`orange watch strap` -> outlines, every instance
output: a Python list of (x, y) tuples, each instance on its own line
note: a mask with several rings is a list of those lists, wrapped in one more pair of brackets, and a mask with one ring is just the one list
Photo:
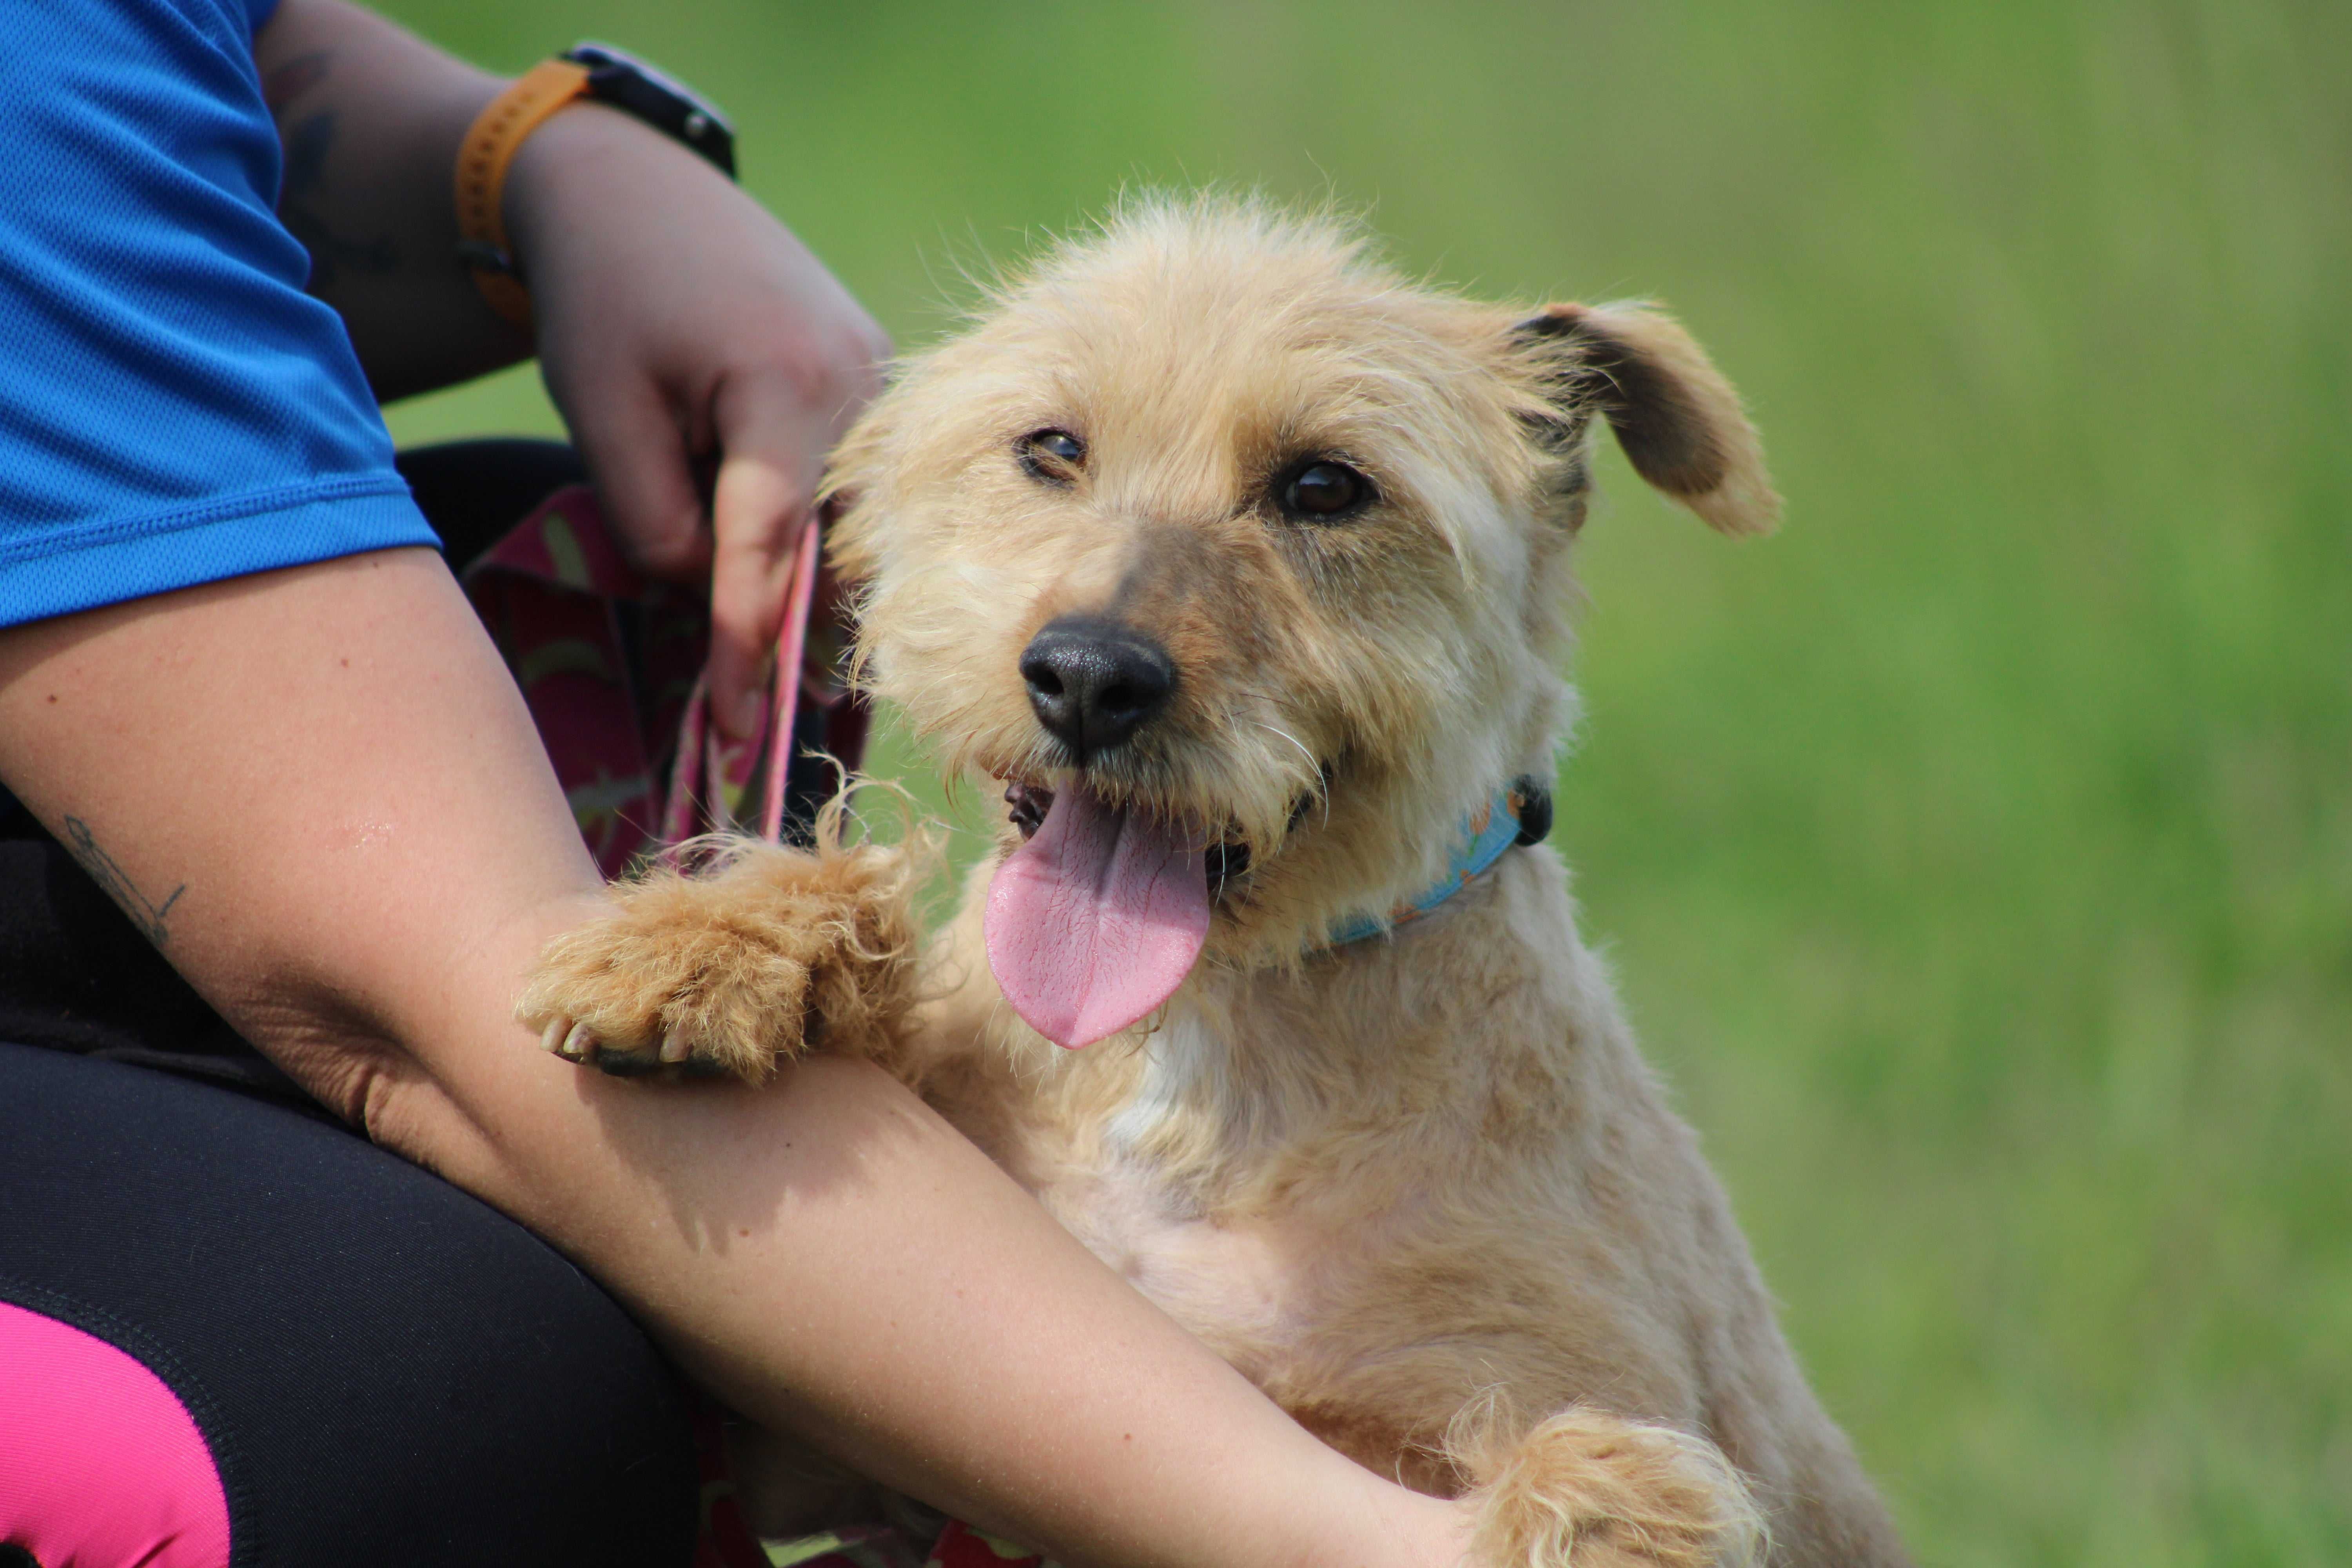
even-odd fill
[(455, 192), (462, 253), (486, 301), (503, 318), (528, 331), (533, 323), (530, 296), (514, 266), (502, 216), (503, 188), (509, 165), (527, 136), (548, 118), (588, 92), (589, 68), (567, 60), (552, 59), (541, 63), (514, 82), (479, 113), (467, 131), (456, 162)]

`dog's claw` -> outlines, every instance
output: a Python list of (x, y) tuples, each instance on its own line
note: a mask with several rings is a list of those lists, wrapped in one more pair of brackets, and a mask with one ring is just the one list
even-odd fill
[(725, 1075), (725, 1068), (696, 1056), (688, 1029), (675, 1026), (664, 1036), (657, 1048), (623, 1048), (601, 1040), (586, 1024), (558, 1017), (541, 1031), (542, 1048), (577, 1065), (592, 1066), (610, 1076), (628, 1078), (655, 1076), (696, 1078)]

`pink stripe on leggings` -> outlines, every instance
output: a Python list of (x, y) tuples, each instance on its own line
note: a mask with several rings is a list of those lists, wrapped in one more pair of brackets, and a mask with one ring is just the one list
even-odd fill
[(208, 1450), (194, 1419), (164, 1384), (129, 1354), (68, 1324), (0, 1302), (0, 1543), (27, 1548), (43, 1568), (226, 1568), (230, 1541), (226, 1499)]

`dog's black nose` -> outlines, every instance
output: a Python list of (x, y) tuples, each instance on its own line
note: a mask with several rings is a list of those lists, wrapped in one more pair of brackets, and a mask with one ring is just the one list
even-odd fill
[(1094, 753), (1122, 743), (1165, 706), (1176, 685), (1176, 667), (1158, 643), (1118, 623), (1090, 617), (1065, 616), (1042, 628), (1024, 650), (1018, 667), (1027, 684), (1032, 707), (1042, 724), (1070, 749), (1077, 764), (1084, 765)]

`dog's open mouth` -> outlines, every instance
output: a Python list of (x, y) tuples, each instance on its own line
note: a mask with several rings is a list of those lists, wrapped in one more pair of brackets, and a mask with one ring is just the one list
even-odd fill
[[(1251, 848), (1245, 841), (1228, 839), (1210, 844), (1202, 854), (1213, 903), (1222, 904), (1238, 887), (1251, 866)], [(1020, 781), (1009, 782), (1003, 793), (1010, 821), (1025, 842), (1034, 837), (1054, 803), (1055, 792), (1043, 786)], [(1293, 825), (1304, 812), (1294, 813)]]
[(1080, 1047), (1118, 1033), (1160, 1007), (1190, 973), (1208, 936), (1212, 912), (1206, 835), (1170, 817), (1106, 798), (1080, 778), (1055, 791), (1016, 784), (1006, 796), (1026, 841), (998, 868), (986, 900), (983, 925), (990, 966), (1013, 1009), (1040, 1033), (1066, 1047)]
[[(1213, 911), (1244, 896), (1252, 858), (1250, 845), (1227, 834), (1105, 797), (1080, 777), (1055, 788), (1015, 778), (1003, 792), (1010, 818), (1024, 841), (999, 868), (988, 895), (983, 923), (991, 969), (1013, 1010), (1047, 1038), (1073, 1049), (1119, 1032), (1157, 1009), (1184, 982), (1205, 943)], [(1308, 795), (1291, 815), (1295, 827), (1317, 795)]]

